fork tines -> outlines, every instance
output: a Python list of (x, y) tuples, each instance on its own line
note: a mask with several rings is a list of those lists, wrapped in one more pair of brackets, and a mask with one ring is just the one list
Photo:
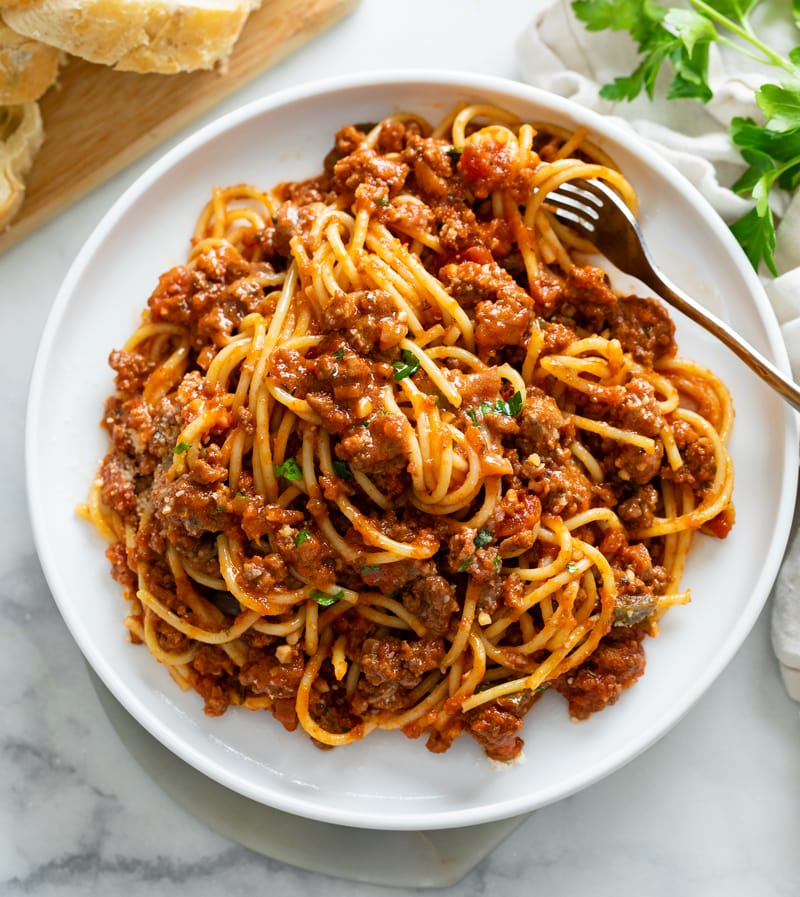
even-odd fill
[(592, 233), (595, 229), (595, 223), (600, 219), (600, 212), (604, 204), (603, 196), (594, 191), (602, 191), (602, 186), (599, 182), (581, 179), (577, 179), (562, 184), (548, 194), (544, 202), (545, 207), (566, 223), (577, 225), (586, 231)]

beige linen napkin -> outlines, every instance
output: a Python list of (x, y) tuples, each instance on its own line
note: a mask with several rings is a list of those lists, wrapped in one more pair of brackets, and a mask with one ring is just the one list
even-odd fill
[[(754, 89), (776, 74), (732, 51), (712, 45), (709, 81), (715, 95), (706, 105), (693, 101), (667, 101), (657, 93), (654, 101), (642, 96), (630, 103), (616, 103), (600, 98), (598, 89), (618, 75), (626, 75), (637, 66), (636, 46), (627, 32), (590, 32), (574, 17), (570, 0), (531, 0), (532, 20), (517, 40), (516, 55), (521, 79), (614, 118), (616, 123), (635, 132), (647, 144), (676, 167), (700, 191), (728, 224), (747, 212), (749, 203), (728, 189), (746, 167), (726, 133), (733, 116), (751, 116), (758, 121), (760, 113), (754, 99)], [(780, 223), (777, 234), (776, 261), (780, 276), (762, 278), (785, 340), (795, 380), (800, 380), (800, 193), (792, 199), (786, 195), (776, 195), (773, 210)], [(786, 571), (800, 567), (800, 556), (795, 564), (785, 563), (772, 604), (772, 640), (789, 694), (800, 701), (800, 588), (795, 589)], [(787, 51), (797, 43), (797, 33), (791, 21), (790, 5), (783, 0), (760, 5), (756, 25), (772, 46)]]

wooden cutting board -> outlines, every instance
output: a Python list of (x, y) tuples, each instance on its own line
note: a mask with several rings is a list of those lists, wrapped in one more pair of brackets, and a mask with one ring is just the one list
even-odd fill
[(238, 88), (289, 54), (356, 7), (360, 0), (264, 0), (261, 8), (250, 14), (224, 73), (209, 71), (172, 75), (142, 74), (116, 71), (71, 57), (61, 70), (58, 87), (50, 89), (40, 102), (46, 139), (29, 175), (24, 206), (9, 228), (0, 235), (0, 252), (35, 230), (70, 204), (195, 119)]

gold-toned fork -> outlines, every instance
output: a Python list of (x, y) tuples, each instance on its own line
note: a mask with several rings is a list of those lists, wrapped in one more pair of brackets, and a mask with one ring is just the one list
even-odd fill
[(547, 195), (546, 204), (556, 217), (590, 242), (621, 271), (637, 278), (668, 303), (714, 335), (732, 351), (764, 381), (796, 409), (800, 411), (800, 388), (731, 328), (670, 282), (654, 263), (635, 217), (615, 191), (601, 181), (577, 179), (563, 184)]

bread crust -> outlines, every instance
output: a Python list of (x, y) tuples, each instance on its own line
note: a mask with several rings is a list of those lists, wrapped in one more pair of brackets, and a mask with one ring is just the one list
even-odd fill
[(0, 230), (5, 229), (11, 222), (21, 207), (24, 198), (26, 178), (44, 139), (44, 133), (40, 111), (36, 101), (24, 104), (0, 107)]
[(250, 0), (34, 0), (23, 7), (3, 10), (4, 21), (15, 31), (92, 62), (112, 66), (119, 70), (147, 73), (153, 72), (166, 74), (212, 68), (224, 63), (230, 54), (252, 7)]
[(56, 48), (19, 34), (0, 21), (0, 106), (15, 105), (38, 100), (56, 80), (62, 53)]

